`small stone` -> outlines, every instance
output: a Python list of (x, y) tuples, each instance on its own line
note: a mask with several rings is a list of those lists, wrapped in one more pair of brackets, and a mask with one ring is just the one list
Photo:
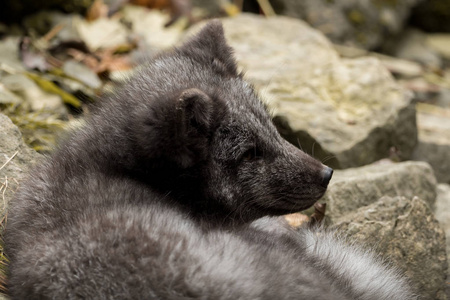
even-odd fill
[(373, 49), (378, 47), (384, 42), (387, 37), (400, 33), (404, 26), (411, 10), (420, 0), (373, 1), (365, 1), (343, 0), (336, 1), (322, 0), (271, 0), (270, 2), (278, 14), (286, 15), (304, 20), (315, 28), (320, 30), (335, 43), (350, 45), (366, 49)]
[(410, 78), (420, 76), (422, 75), (423, 71), (422, 67), (417, 63), (410, 61), (402, 59), (398, 59), (391, 57), (382, 57), (380, 59), (383, 66), (385, 67), (393, 74), (397, 77)]
[(418, 103), (417, 108), (418, 112), (417, 117), (419, 132), (419, 142), (414, 152), (413, 157), (414, 160), (425, 161), (429, 163), (433, 168), (438, 182), (446, 183), (450, 183), (450, 109), (428, 104)]
[(427, 35), (427, 44), (435, 51), (441, 55), (446, 59), (450, 59), (450, 34), (431, 34)]

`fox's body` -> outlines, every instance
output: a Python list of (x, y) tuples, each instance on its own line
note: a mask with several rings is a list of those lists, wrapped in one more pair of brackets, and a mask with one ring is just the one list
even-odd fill
[(13, 299), (412, 299), (403, 280), (374, 260), (371, 255), (346, 246), (331, 234), (306, 230), (295, 232), (275, 217), (252, 221), (265, 216), (275, 216), (308, 208), (324, 194), (332, 171), (280, 138), (269, 116), (252, 89), (237, 72), (231, 49), (226, 45), (221, 24), (213, 21), (198, 35), (181, 47), (156, 58), (117, 93), (105, 100), (86, 121), (84, 128), (71, 134), (52, 156), (34, 168), (17, 193), (11, 204), (6, 232), (6, 249), (10, 259), (9, 289)]

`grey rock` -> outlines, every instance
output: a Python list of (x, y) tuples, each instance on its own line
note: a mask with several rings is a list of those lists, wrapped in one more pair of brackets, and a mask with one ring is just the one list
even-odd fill
[[(450, 184), (437, 184), (437, 197), (435, 207), (435, 215), (441, 224), (443, 228), (448, 229), (448, 233), (450, 234)], [(450, 246), (450, 237), (447, 241), (449, 248)]]
[(428, 162), (433, 168), (438, 182), (450, 183), (450, 109), (440, 108), (441, 107), (425, 104), (421, 104), (417, 106), (418, 112), (417, 116), (419, 132), (419, 142), (413, 154), (413, 159), (416, 160)]
[(426, 80), (423, 76), (407, 79), (399, 79), (397, 82), (404, 87), (409, 90), (413, 92), (414, 96), (414, 100), (417, 104), (417, 102), (428, 102), (432, 99), (438, 98), (441, 93), (442, 89), (438, 86)]
[(423, 69), (421, 65), (412, 61), (404, 59), (400, 59), (388, 56), (380, 55), (379, 54), (379, 58), (381, 62), (391, 73), (395, 75), (396, 78), (412, 78), (423, 75)]
[(24, 175), (28, 167), (36, 162), (40, 157), (42, 156), (24, 144), (20, 131), (11, 121), (8, 117), (0, 113), (0, 188), (1, 186), (0, 194), (1, 198), (0, 205), (0, 209), (2, 212), (5, 206), (11, 198), (17, 188), (22, 176)]
[(392, 45), (391, 49), (387, 50), (389, 54), (399, 58), (415, 61), (429, 67), (434, 68), (440, 68), (442, 65), (442, 59), (439, 53), (432, 48), (427, 42), (426, 34), (416, 29), (411, 29), (411, 28), (402, 33), (400, 37), (396, 37), (391, 43)]
[(374, 203), (384, 196), (403, 196), (409, 199), (417, 196), (425, 201), (429, 206), (434, 207), (436, 196), (436, 180), (434, 176), (432, 168), (426, 163), (422, 162), (414, 162), (390, 163), (387, 161), (384, 163), (379, 163), (357, 168), (335, 171), (327, 191), (322, 200), (327, 203), (327, 208), (326, 217), (333, 221), (361, 207)]
[(380, 45), (387, 36), (393, 35), (399, 33), (402, 29), (412, 7), (421, 0), (374, 1), (365, 1), (343, 0), (336, 1), (322, 0), (305, 0), (301, 1), (293, 0), (272, 0), (271, 2), (278, 13), (302, 19), (306, 21), (314, 27), (320, 30), (336, 43), (341, 43), (361, 47), (367, 49), (372, 49)]
[(445, 59), (450, 60), (450, 34), (442, 33), (440, 34), (428, 34), (427, 37), (427, 44), (435, 51), (444, 57)]
[[(439, 184), (437, 188), (437, 195), (435, 213), (435, 218), (439, 221), (441, 226), (444, 230), (446, 237), (447, 261), (449, 268), (447, 272), (447, 282), (450, 278), (450, 184)], [(447, 298), (450, 299), (450, 284), (447, 284), (447, 291), (446, 289)]]
[(268, 100), (269, 106), (273, 109), (274, 119), (280, 131), (289, 141), (322, 160), (328, 159), (327, 164), (335, 168), (346, 168), (364, 165), (388, 156), (391, 148), (397, 149), (401, 160), (408, 159), (417, 141), (414, 106), (411, 102), (411, 95), (397, 85), (388, 71), (374, 58), (340, 59), (331, 45), (324, 36), (301, 21), (284, 17), (263, 18), (258, 16), (242, 14), (234, 18), (223, 19), (226, 34), (229, 42), (234, 47), (237, 58), (247, 77)]
[(403, 197), (384, 197), (369, 206), (361, 207), (356, 211), (341, 218), (333, 223), (348, 235), (370, 248), (375, 249), (383, 257), (394, 263), (410, 280), (417, 293), (424, 299), (446, 299), (445, 292), (445, 281), (447, 269), (447, 261), (445, 245), (445, 235), (438, 222), (433, 216), (428, 203), (416, 197), (412, 199)]
[[(435, 104), (441, 107), (450, 109), (450, 89), (448, 88), (442, 88), (440, 91), (439, 95)], [(445, 72), (445, 77), (447, 80), (450, 79), (450, 72), (448, 71)]]

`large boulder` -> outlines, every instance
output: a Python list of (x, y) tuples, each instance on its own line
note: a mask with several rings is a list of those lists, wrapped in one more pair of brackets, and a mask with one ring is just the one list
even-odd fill
[[(446, 237), (447, 260), (449, 268), (447, 272), (447, 281), (450, 281), (450, 184), (439, 184), (437, 190), (437, 196), (435, 208), (435, 214), (436, 218), (440, 223), (441, 227), (445, 230)], [(450, 299), (450, 284), (447, 284), (447, 299)]]
[[(6, 218), (6, 209), (9, 202), (12, 198), (28, 168), (37, 162), (42, 156), (27, 146), (22, 139), (22, 135), (18, 128), (14, 125), (8, 117), (0, 112), (0, 198), (0, 235), (4, 227)], [(0, 250), (2, 254), (0, 257), (0, 283), (4, 284), (7, 262), (6, 258), (3, 254), (3, 242), (0, 240)], [(6, 295), (2, 294), (4, 285), (0, 291), (0, 300), (5, 300), (9, 299)]]
[(430, 207), (434, 207), (436, 196), (436, 179), (431, 168), (426, 162), (410, 162), (392, 163), (387, 162), (374, 164), (362, 167), (335, 171), (327, 192), (321, 200), (327, 203), (327, 217), (331, 220), (341, 217), (361, 207), (369, 205), (377, 201), (384, 196), (391, 196), (389, 197), (402, 196), (411, 199), (416, 196), (424, 200)]
[(428, 162), (433, 168), (438, 182), (450, 183), (450, 108), (444, 108), (437, 106), (426, 104), (420, 104), (418, 107), (418, 112), (417, 116), (419, 133), (419, 142), (413, 154), (413, 159)]
[[(338, 228), (345, 235), (369, 248), (373, 249), (381, 255), (391, 261), (405, 273), (411, 281), (416, 289), (424, 299), (445, 299), (445, 281), (447, 266), (445, 235), (438, 222), (445, 219), (447, 215), (445, 189), (440, 187), (437, 201), (436, 180), (432, 169), (428, 163), (411, 161), (399, 163), (393, 163), (386, 160), (362, 167), (335, 171), (327, 191), (321, 201), (327, 203), (326, 219), (328, 224)], [(437, 221), (432, 212), (436, 211)]]
[(302, 19), (306, 21), (314, 27), (320, 30), (336, 43), (352, 45), (368, 49), (372, 49), (380, 46), (386, 37), (400, 33), (413, 7), (423, 0), (367, 1), (341, 0), (337, 1), (321, 0), (271, 0), (275, 10), (281, 14)]
[(274, 119), (281, 133), (292, 143), (320, 159), (327, 160), (327, 164), (335, 168), (345, 168), (365, 165), (387, 156), (394, 151), (401, 160), (409, 158), (417, 140), (415, 109), (411, 101), (411, 95), (397, 85), (389, 73), (376, 58), (341, 59), (326, 38), (320, 33), (299, 20), (283, 17), (263, 18), (258, 16), (242, 14), (237, 17), (223, 19), (227, 39), (235, 51), (239, 64), (245, 71), (246, 78), (253, 83), (269, 100), (269, 106), (274, 110)]
[(0, 113), (0, 182), (1, 190), (0, 195), (4, 198), (0, 202), (0, 211), (3, 211), (4, 207), (12, 197), (19, 184), (20, 180), (30, 165), (34, 164), (42, 156), (30, 148), (23, 142), (21, 134), (19, 130), (11, 121), (8, 117)]
[(412, 199), (403, 197), (384, 197), (370, 205), (359, 208), (354, 212), (346, 215), (333, 223), (349, 236), (361, 242), (367, 247), (373, 249), (383, 257), (387, 258), (400, 268), (410, 280), (417, 293), (424, 299), (446, 299), (445, 292), (445, 283), (447, 268), (447, 261), (445, 245), (445, 235), (438, 222), (433, 216), (430, 206), (425, 202), (416, 197)]

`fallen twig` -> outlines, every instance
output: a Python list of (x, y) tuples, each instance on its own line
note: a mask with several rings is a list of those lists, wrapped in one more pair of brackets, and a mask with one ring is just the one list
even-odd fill
[(14, 157), (15, 157), (19, 151), (18, 150), (3, 164), (0, 168), (1, 171)]

